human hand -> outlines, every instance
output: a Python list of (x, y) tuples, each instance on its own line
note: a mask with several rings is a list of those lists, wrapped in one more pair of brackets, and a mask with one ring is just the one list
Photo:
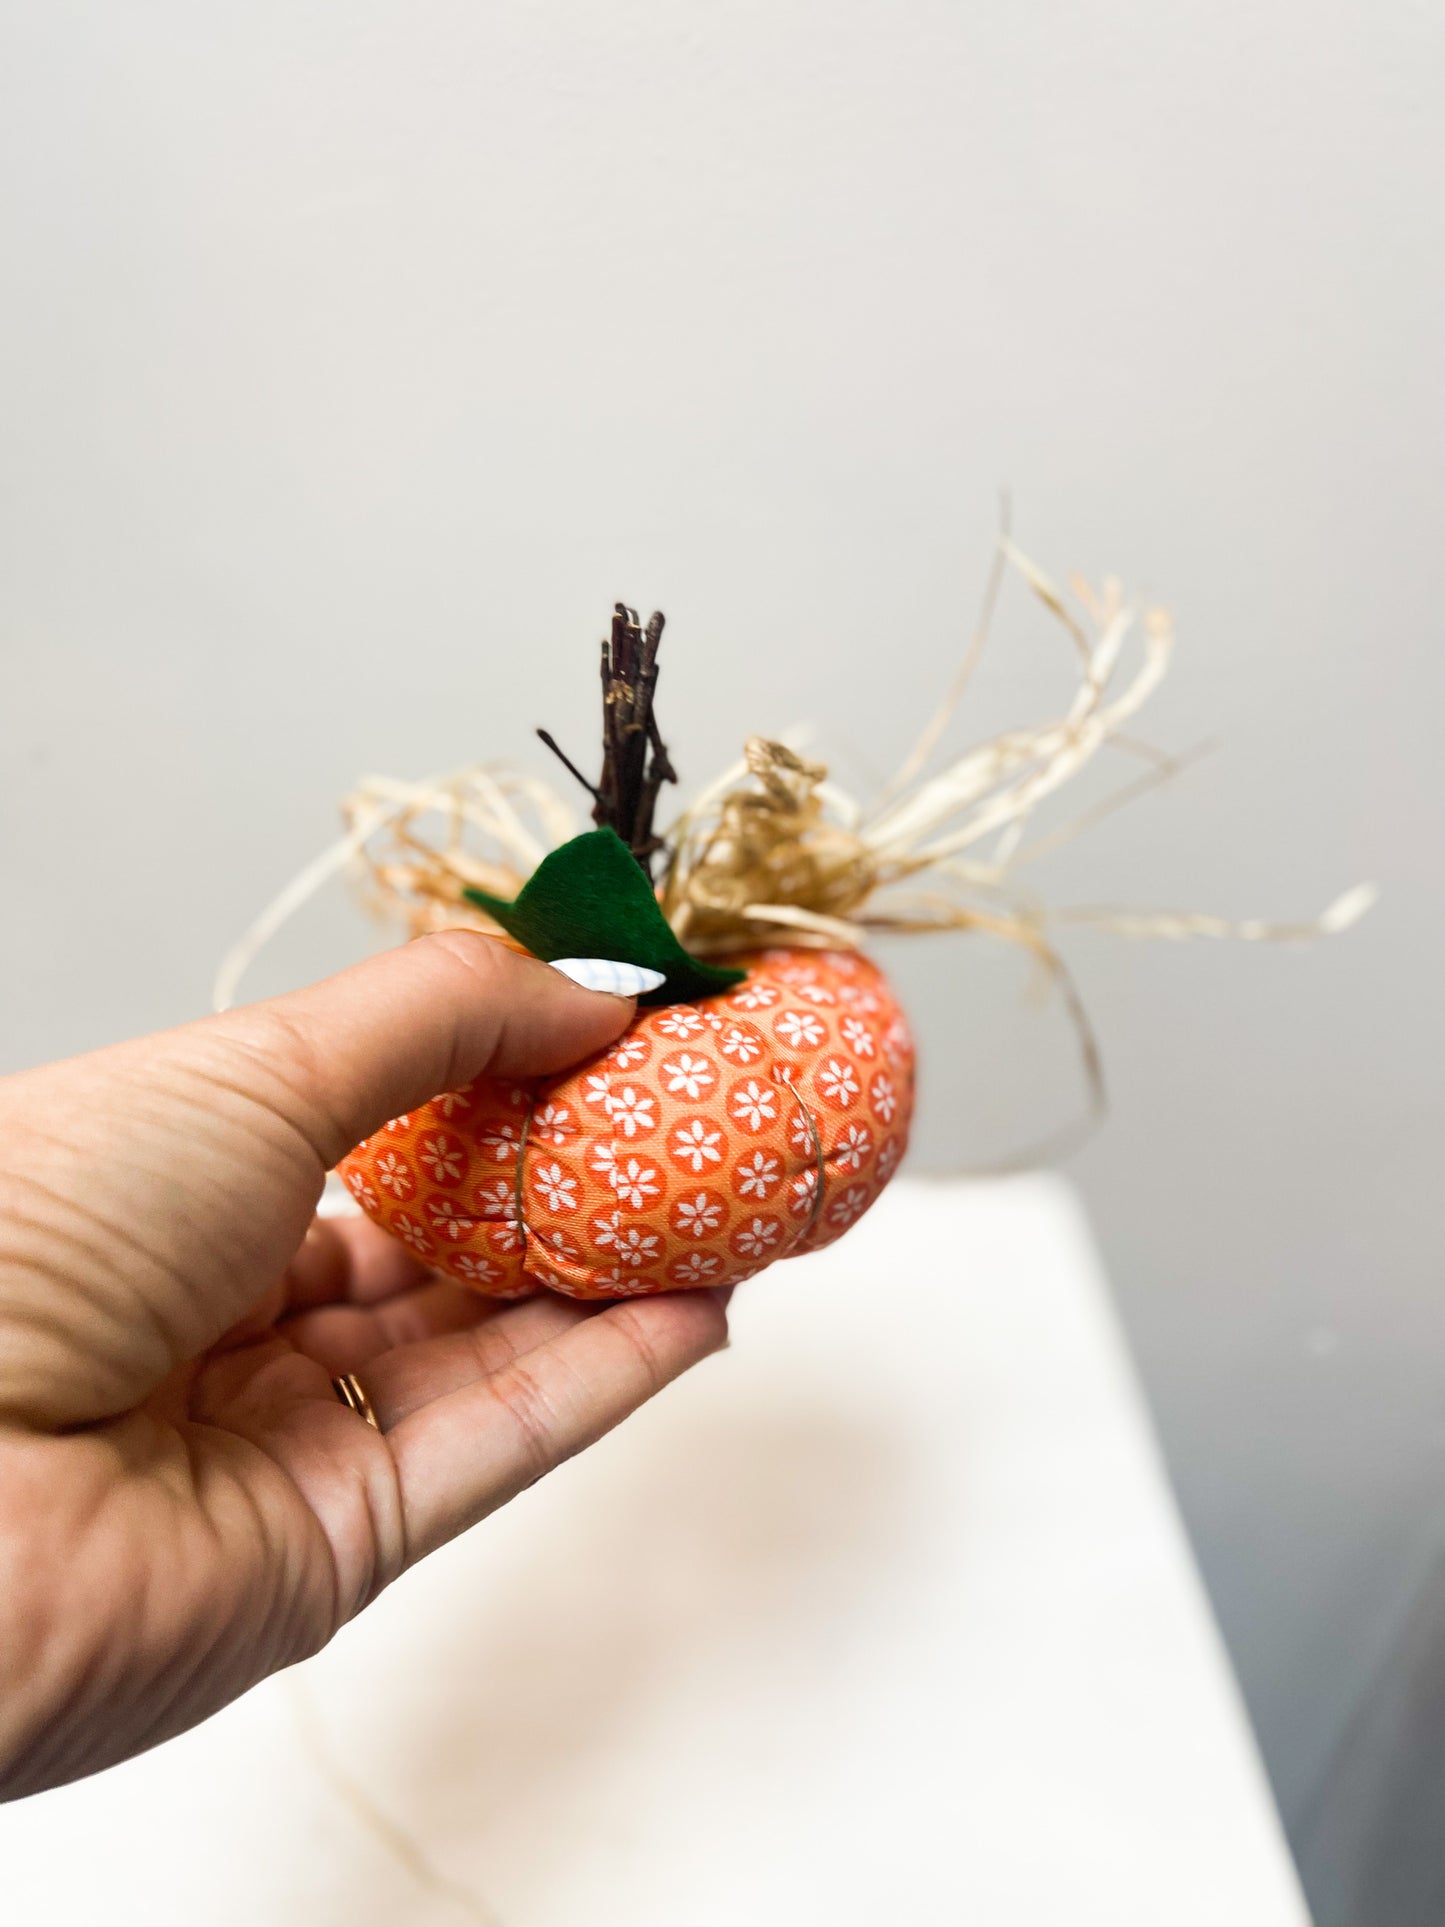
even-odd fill
[[(421, 939), (300, 993), (0, 1081), (0, 1796), (14, 1797), (94, 1771), (186, 1729), (269, 1673), (314, 1652), (400, 1572), (595, 1439), (726, 1337), (724, 1305), (707, 1290), (629, 1301), (597, 1310), (549, 1294), (503, 1307), (437, 1279), (367, 1222), (312, 1220), (327, 1169), (386, 1120), (484, 1072), (521, 1076), (556, 1071), (606, 1046), (631, 1021), (632, 1003), (577, 988), (552, 969), (479, 936), (460, 931)], [(332, 1374), (359, 1372), (381, 1430), (337, 1400)]]

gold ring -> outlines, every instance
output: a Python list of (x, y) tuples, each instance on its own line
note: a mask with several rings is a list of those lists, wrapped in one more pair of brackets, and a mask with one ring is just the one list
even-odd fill
[(381, 1430), (376, 1414), (358, 1378), (353, 1374), (346, 1374), (332, 1379), (333, 1390), (340, 1402), (357, 1413), (374, 1429)]

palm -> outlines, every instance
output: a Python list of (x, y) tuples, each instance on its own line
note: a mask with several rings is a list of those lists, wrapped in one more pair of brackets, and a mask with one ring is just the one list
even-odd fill
[[(417, 941), (305, 992), (9, 1079), (0, 1088), (0, 1749), (0, 1797), (32, 1791), (116, 1761), (190, 1725), (267, 1673), (314, 1650), (398, 1573), (607, 1430), (725, 1338), (724, 1305), (706, 1289), (591, 1309), (549, 1294), (500, 1307), (435, 1278), (369, 1224), (308, 1224), (326, 1170), (384, 1120), (478, 1076), (541, 1077), (594, 1055), (625, 1028), (632, 1005), (579, 989), (541, 963), (460, 931)], [(382, 1427), (377, 1431), (333, 1396), (332, 1375), (359, 1373)]]
[[(615, 1420), (616, 1385), (594, 1384), (591, 1412), (575, 1358), (563, 1357), (568, 1334), (622, 1348), (610, 1366), (642, 1377), (625, 1395), (630, 1406), (677, 1368), (670, 1355), (718, 1306), (669, 1298), (593, 1311), (551, 1295), (499, 1306), (434, 1277), (371, 1225), (318, 1224), (268, 1302), (200, 1359), (173, 1372), (136, 1411), (82, 1432), (32, 1443), (32, 1475), (43, 1481), (55, 1567), (99, 1602), (122, 1598), (140, 1603), (120, 1619), (85, 1614), (104, 1633), (98, 1647), (58, 1656), (65, 1668), (125, 1685), (105, 1692), (67, 1734), (67, 1754), (41, 1762), (48, 1781), (91, 1770), (192, 1725), (267, 1674), (316, 1650), (411, 1561), (502, 1502)], [(373, 1429), (335, 1398), (332, 1375), (359, 1371), (385, 1432)], [(459, 1492), (443, 1476), (460, 1425), (481, 1473)]]

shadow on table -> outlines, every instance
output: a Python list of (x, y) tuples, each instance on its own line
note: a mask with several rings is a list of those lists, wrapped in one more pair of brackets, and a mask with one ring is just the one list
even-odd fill
[[(704, 1689), (719, 1666), (741, 1671), (774, 1629), (787, 1651), (799, 1651), (798, 1626), (814, 1627), (822, 1644), (842, 1587), (856, 1598), (888, 1556), (909, 1491), (899, 1441), (836, 1409), (819, 1407), (741, 1424), (737, 1414), (669, 1435), (667, 1456), (612, 1465), (600, 1494), (596, 1467), (529, 1526), (524, 1564), (489, 1567), (482, 1585), (451, 1587), (444, 1618), (427, 1617), (425, 1678), (379, 1689), (365, 1747), (368, 1762), (386, 1762), (385, 1781), (369, 1772), (367, 1784), (437, 1865), (491, 1896), (487, 1868), (505, 1846), (510, 1894), (504, 1927), (526, 1927), (526, 1899), (516, 1900), (520, 1837), (566, 1841), (570, 1828), (598, 1829), (599, 1790), (663, 1704)], [(395, 1914), (361, 1877), (333, 1893), (337, 1916), (357, 1927), (394, 1927)], [(659, 1797), (694, 1801), (708, 1733), (702, 1729), (675, 1785), (659, 1787)], [(540, 1905), (549, 1884), (545, 1855), (533, 1852), (525, 1860), (525, 1894)], [(817, 1663), (811, 1634), (800, 1663)]]

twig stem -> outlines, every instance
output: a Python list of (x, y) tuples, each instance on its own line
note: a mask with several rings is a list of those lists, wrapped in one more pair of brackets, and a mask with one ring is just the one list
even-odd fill
[(583, 773), (561, 748), (549, 731), (539, 727), (535, 732), (540, 739), (578, 782), (596, 801), (600, 795), (599, 790)]
[(662, 612), (655, 612), (643, 630), (635, 612), (621, 602), (615, 606), (610, 635), (601, 646), (601, 677), (603, 692), (603, 765), (599, 783), (594, 790), (594, 822), (615, 830), (650, 876), (651, 857), (661, 846), (652, 826), (661, 784), (678, 780), (652, 714), (658, 673), (657, 654), (664, 625)]

